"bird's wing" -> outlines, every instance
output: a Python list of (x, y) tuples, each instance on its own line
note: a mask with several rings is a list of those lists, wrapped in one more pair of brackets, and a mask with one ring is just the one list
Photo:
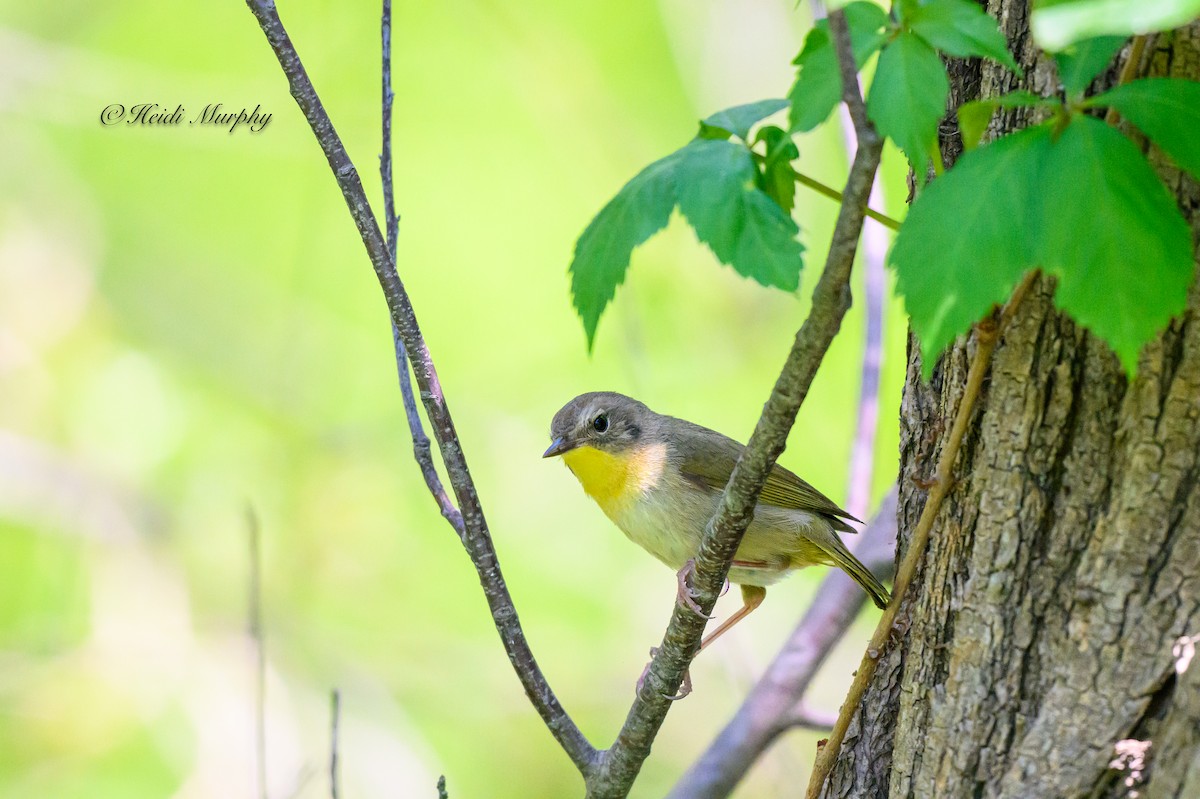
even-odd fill
[[(698, 428), (703, 433), (704, 449), (703, 455), (692, 442), (702, 436), (680, 437), (684, 444), (675, 447), (680, 458), (680, 468), (685, 478), (719, 492), (725, 488), (737, 459), (744, 449), (743, 445), (725, 436), (682, 420), (677, 421)], [(829, 518), (835, 528), (848, 532), (857, 532), (840, 519), (859, 521), (801, 478), (777, 463), (770, 473), (759, 497), (760, 502), (780, 507), (818, 513)]]

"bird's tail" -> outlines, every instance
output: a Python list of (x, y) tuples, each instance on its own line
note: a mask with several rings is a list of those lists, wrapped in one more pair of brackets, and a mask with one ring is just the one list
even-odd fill
[(870, 596), (879, 609), (885, 609), (890, 601), (890, 596), (887, 590), (867, 567), (860, 561), (837, 539), (839, 545), (827, 552), (834, 564), (839, 567), (855, 580)]

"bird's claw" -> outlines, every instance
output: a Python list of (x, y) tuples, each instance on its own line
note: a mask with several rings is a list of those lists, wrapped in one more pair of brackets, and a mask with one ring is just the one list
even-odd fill
[[(689, 695), (693, 690), (690, 674), (690, 669), (684, 673), (679, 693), (673, 696), (662, 695), (670, 701), (677, 701), (682, 699)], [(647, 663), (636, 683), (636, 693), (640, 694), (653, 661)], [(657, 654), (658, 648), (653, 646), (649, 652), (651, 659)]]
[(714, 617), (705, 613), (694, 599), (690, 583), (690, 578), (695, 569), (695, 560), (689, 558), (677, 574), (677, 603), (686, 607), (705, 620), (710, 620)]

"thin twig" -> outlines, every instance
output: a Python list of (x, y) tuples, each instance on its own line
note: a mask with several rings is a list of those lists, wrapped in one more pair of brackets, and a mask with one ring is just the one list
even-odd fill
[(788, 729), (804, 729), (823, 733), (831, 728), (836, 721), (837, 713), (816, 709), (803, 704), (798, 704), (789, 712), (785, 716), (783, 721)]
[(289, 790), (283, 794), (282, 799), (295, 799), (303, 795), (308, 785), (320, 770), (313, 762), (305, 761), (298, 769)]
[[(462, 538), (465, 532), (461, 514), (446, 490), (436, 469), (431, 450), (431, 442), (423, 427), (410, 377), (407, 351), (396, 322), (391, 320), (397, 375), (407, 422), (411, 433), (414, 458), (420, 468), (424, 480), (442, 515)], [(391, 84), (391, 0), (383, 0), (381, 23), (382, 85), (381, 89), (382, 125), (380, 171), (384, 202), (384, 222), (386, 233), (387, 250), (391, 258), (392, 270), (396, 269), (399, 216), (395, 209), (391, 142), (392, 114), (394, 95)]]
[[(694, 598), (705, 614), (711, 613), (742, 535), (752, 518), (759, 491), (781, 451), (818, 368), (850, 304), (849, 279), (870, 190), (878, 164), (883, 141), (866, 120), (848, 35), (837, 38), (837, 50), (843, 78), (843, 97), (859, 111), (854, 117), (865, 124), (856, 130), (859, 141), (825, 266), (815, 289), (810, 313), (799, 332), (752, 436), (734, 468), (717, 512), (700, 544), (692, 586)], [(677, 603), (663, 639), (655, 654), (624, 724), (612, 747), (601, 755), (600, 766), (587, 781), (589, 797), (625, 797), (635, 779), (699, 645), (706, 619)], [(846, 33), (843, 12), (833, 14)]]
[[(844, 196), (834, 188), (800, 172), (795, 172), (796, 182), (814, 190), (818, 193), (840, 203)], [(895, 231), (899, 230), (901, 223), (885, 214), (876, 211), (868, 207), (865, 211), (866, 216)]]
[[(831, 569), (819, 585), (813, 601), (781, 650), (752, 689), (731, 720), (673, 788), (667, 799), (718, 799), (729, 795), (759, 757), (787, 728), (802, 723), (797, 714), (803, 706), (802, 699), (820, 668), (857, 616), (867, 598), (859, 585), (841, 570)], [(855, 553), (866, 567), (882, 579), (887, 579), (893, 570), (897, 522), (897, 491), (892, 488), (862, 532)], [(831, 720), (822, 731), (834, 726)]]
[(827, 742), (818, 752), (806, 795), (807, 799), (817, 799), (835, 762), (846, 732), (891, 638), (897, 614), (923, 556), (930, 532), (946, 495), (952, 486), (951, 473), (963, 438), (971, 418), (998, 339), (1039, 274), (1033, 269), (1021, 281), (998, 317), (990, 317), (976, 326), (976, 349), (970, 365), (963, 395), (955, 414), (952, 429), (939, 457), (934, 481), (904, 557), (897, 571), (892, 600), (880, 619), (842, 707), (837, 723), (831, 731)]
[(449, 799), (446, 784), (446, 779), (444, 775), (440, 775), (437, 783), (438, 799)]
[(581, 772), (590, 771), (597, 753), (561, 705), (538, 666), (524, 634), (498, 562), (488, 527), (430, 354), (424, 340), (411, 303), (363, 189), (359, 176), (316, 92), (271, 0), (246, 0), (289, 81), (290, 90), (318, 140), (345, 199), (383, 291), (393, 321), (406, 348), (424, 407), (461, 512), (463, 526), (460, 536), (479, 577), (495, 625), (510, 660), (530, 700), (549, 730)]
[(340, 793), (339, 766), (339, 733), (340, 711), (340, 693), (335, 688), (331, 693), (330, 749), (329, 771), (331, 799), (339, 799)]
[(265, 636), (262, 618), (261, 581), (261, 525), (253, 506), (247, 505), (246, 516), (248, 529), (249, 567), (248, 627), (255, 649), (255, 736), (256, 758), (256, 785), (259, 799), (267, 799), (266, 768), (265, 692), (266, 688), (266, 669)]

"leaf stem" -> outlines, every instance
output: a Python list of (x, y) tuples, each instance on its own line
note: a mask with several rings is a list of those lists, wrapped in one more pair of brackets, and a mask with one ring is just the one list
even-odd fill
[[(811, 177), (795, 171), (796, 182), (809, 188), (824, 196), (839, 202), (843, 199), (842, 194), (835, 189)], [(895, 231), (900, 229), (900, 222), (884, 214), (873, 210), (868, 207), (865, 211), (866, 216)]]
[[(1137, 77), (1140, 71), (1142, 57), (1149, 38), (1153, 34), (1143, 34), (1134, 37), (1130, 48), (1130, 52), (1123, 67), (1117, 82), (1118, 86), (1128, 83)], [(1107, 124), (1115, 125), (1120, 114), (1115, 107), (1110, 106), (1106, 113), (1105, 120)]]

